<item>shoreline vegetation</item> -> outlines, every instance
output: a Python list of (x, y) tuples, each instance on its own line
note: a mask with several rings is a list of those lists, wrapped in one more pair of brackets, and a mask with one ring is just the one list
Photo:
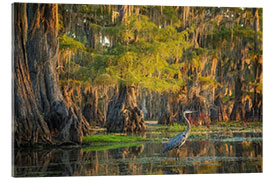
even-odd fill
[[(150, 137), (142, 137), (138, 135), (134, 135), (132, 136), (125, 133), (119, 133), (101, 134), (106, 132), (105, 129), (96, 129), (97, 134), (92, 135), (83, 137), (83, 145), (93, 145), (93, 147), (88, 147), (88, 150), (100, 150), (105, 149), (125, 147), (130, 146), (134, 146), (150, 142), (168, 141), (168, 139), (185, 130), (186, 126), (178, 124), (168, 125), (159, 125), (152, 122), (156, 121), (148, 121), (152, 125), (148, 125), (146, 131), (147, 131), (153, 134), (159, 134), (164, 135), (169, 132), (168, 138), (163, 137), (155, 136), (154, 138)], [(219, 137), (224, 136), (221, 138), (229, 137), (232, 135), (224, 135), (224, 133), (262, 133), (262, 122), (245, 122), (247, 123), (239, 122), (220, 122), (214, 125), (210, 125), (209, 127), (205, 126), (192, 126), (190, 135), (188, 140), (206, 139), (209, 134), (211, 134), (215, 137)]]
[[(38, 149), (42, 147), (52, 148), (63, 147), (67, 148), (82, 147), (86, 151), (90, 151), (121, 148), (122, 147), (136, 146), (141, 145), (145, 143), (156, 142), (167, 142), (173, 137), (186, 129), (186, 125), (182, 124), (175, 123), (171, 125), (161, 125), (156, 122), (158, 121), (146, 121), (146, 131), (139, 133), (129, 133), (125, 132), (119, 133), (108, 133), (105, 128), (96, 127), (90, 130), (90, 135), (82, 137), (82, 143), (79, 144), (70, 142), (68, 143), (60, 143), (52, 145), (47, 145), (37, 144), (31, 147)], [(233, 121), (231, 122), (218, 122), (214, 124), (205, 126), (207, 125), (192, 126), (188, 141), (208, 139), (209, 136), (221, 138), (231, 137), (233, 133), (262, 133), (262, 122), (245, 122)], [(155, 137), (146, 137), (141, 134), (144, 134), (148, 132)], [(24, 147), (29, 149), (29, 146)]]
[[(146, 121), (146, 130), (143, 134), (141, 133), (137, 134), (125, 133), (107, 133), (105, 128), (97, 128), (91, 129), (91, 135), (82, 137), (82, 143), (78, 144), (72, 143), (59, 144), (51, 145), (45, 145), (47, 146), (37, 144), (33, 146), (23, 148), (30, 148), (33, 150), (40, 150), (46, 148), (50, 149), (59, 148), (65, 148), (69, 149), (76, 148), (82, 148), (83, 152), (94, 151), (100, 151), (112, 149), (116, 149), (126, 147), (140, 146), (146, 143), (167, 143), (173, 137), (186, 129), (186, 125), (180, 124), (175, 123), (171, 125), (163, 125), (157, 124), (157, 121)], [(223, 141), (227, 142), (238, 141), (262, 140), (262, 137), (234, 137), (233, 133), (234, 134), (249, 133), (253, 133), (258, 134), (262, 133), (262, 122), (239, 122), (236, 121), (232, 122), (218, 122), (213, 125), (205, 126), (207, 125), (192, 126), (190, 134), (187, 141)], [(146, 133), (150, 134), (150, 136), (145, 136)]]

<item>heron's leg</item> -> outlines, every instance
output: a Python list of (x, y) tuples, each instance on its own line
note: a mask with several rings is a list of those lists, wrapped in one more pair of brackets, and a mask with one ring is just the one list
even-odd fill
[(175, 159), (177, 162), (177, 151), (175, 149), (174, 152)]
[(180, 149), (178, 147), (176, 150), (176, 159), (178, 160), (180, 156)]
[(175, 160), (177, 161), (178, 159), (178, 148), (174, 149)]

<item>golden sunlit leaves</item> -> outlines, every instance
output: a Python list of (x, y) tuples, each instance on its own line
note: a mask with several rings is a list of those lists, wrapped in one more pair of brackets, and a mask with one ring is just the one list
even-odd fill
[(85, 48), (83, 44), (81, 42), (77, 41), (70, 37), (66, 35), (62, 35), (64, 36), (59, 37), (59, 45), (60, 51), (70, 50), (71, 51), (74, 53), (75, 53), (79, 50), (85, 50)]
[[(177, 32), (176, 29), (171, 26), (167, 26), (166, 28), (158, 28), (154, 23), (150, 22), (148, 17), (141, 15), (136, 15), (127, 17), (127, 22), (114, 28), (110, 27), (107, 31), (112, 32), (121, 40), (112, 47), (105, 51), (97, 57), (93, 64), (94, 71), (105, 73), (107, 77), (112, 77), (125, 84), (129, 84), (134, 83), (142, 87), (161, 92), (168, 90), (173, 91), (177, 91), (184, 83), (180, 76), (179, 68), (183, 64), (175, 64), (175, 59), (181, 59), (184, 49), (191, 45), (185, 39), (186, 31), (181, 32)], [(98, 66), (94, 65), (96, 63), (100, 64), (98, 61), (104, 62), (104, 66)]]

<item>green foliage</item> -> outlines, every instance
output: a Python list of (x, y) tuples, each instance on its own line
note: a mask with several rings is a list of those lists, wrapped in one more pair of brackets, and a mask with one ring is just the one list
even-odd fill
[(103, 28), (99, 25), (92, 23), (90, 23), (90, 28), (95, 32), (100, 32), (102, 29)]
[[(212, 133), (218, 136), (220, 132), (229, 132), (233, 131), (244, 132), (244, 131), (248, 132), (255, 131), (260, 132), (262, 127), (262, 122), (245, 122), (239, 121), (241, 122), (233, 121), (229, 121), (227, 122), (216, 122), (208, 126), (203, 125), (197, 126), (191, 126), (191, 130), (189, 138), (195, 140), (200, 138), (204, 138), (208, 135), (206, 134)], [(168, 133), (170, 138), (171, 138), (182, 132), (186, 130), (186, 125), (182, 125), (176, 123), (172, 125), (161, 125), (149, 126), (146, 128), (152, 132), (152, 133), (156, 133), (161, 134), (165, 132)], [(163, 135), (162, 137), (156, 138), (153, 140), (157, 141), (161, 141), (164, 137)]]
[(198, 77), (200, 84), (205, 85), (212, 85), (210, 86), (215, 87), (220, 86), (221, 88), (221, 84), (217, 82), (217, 81), (210, 78), (211, 77), (206, 77), (200, 76)]
[(165, 17), (168, 22), (169, 20), (175, 22), (173, 21), (177, 21), (178, 17), (177, 18), (177, 14), (175, 10), (175, 7), (169, 6), (165, 6), (163, 9), (164, 19)]
[(222, 126), (227, 127), (238, 127), (244, 125), (244, 123), (242, 122), (217, 122), (215, 123), (219, 126), (221, 126), (224, 127)]
[(64, 27), (63, 17), (59, 12), (58, 17), (58, 30), (59, 32), (63, 31)]
[(254, 34), (255, 34), (254, 30), (252, 26), (247, 26), (243, 24), (231, 23), (233, 24), (228, 25), (224, 24), (220, 25), (222, 26), (216, 27), (212, 30), (211, 34), (213, 37), (213, 43), (217, 46), (221, 45), (222, 43), (226, 41), (230, 42), (230, 43), (239, 41), (244, 39), (248, 41), (253, 41), (254, 39)]
[[(154, 131), (167, 132), (180, 132), (178, 133), (185, 131), (187, 127), (186, 125), (182, 124), (175, 123), (171, 125), (160, 125), (156, 126), (156, 129), (155, 127)], [(207, 129), (206, 126), (191, 126), (191, 132), (196, 132), (205, 131)]]
[(233, 99), (235, 97), (227, 96), (223, 96), (222, 99), (223, 104), (225, 104)]
[[(118, 26), (106, 28), (104, 31), (120, 40), (111, 47), (106, 48), (102, 53), (94, 55), (94, 61), (91, 67), (92, 71), (99, 77), (105, 75), (107, 81), (129, 85), (129, 84), (133, 84), (153, 90), (161, 92), (168, 90), (172, 91), (176, 91), (185, 84), (182, 78), (175, 78), (175, 76), (180, 74), (179, 70), (180, 64), (173, 63), (174, 60), (182, 58), (183, 51), (190, 46), (190, 42), (186, 40), (186, 36), (190, 30), (178, 32), (172, 26), (168, 26), (165, 28), (159, 28), (153, 23), (149, 21), (148, 17), (142, 15), (138, 16), (129, 16), (127, 24), (122, 24)], [(117, 80), (116, 82), (111, 80)]]
[(70, 51), (75, 54), (79, 50), (83, 51), (84, 49), (85, 51), (85, 48), (83, 44), (81, 42), (77, 41), (70, 37), (65, 34), (66, 35), (64, 35), (60, 37), (59, 38), (59, 47), (60, 51), (68, 51), (66, 50)]
[(216, 122), (217, 127), (218, 126), (225, 127), (262, 127), (262, 122), (247, 122), (239, 121), (241, 122), (235, 121), (231, 121), (229, 122)]
[(255, 87), (256, 91), (261, 92), (262, 92), (263, 87), (262, 83), (252, 83), (252, 86)]

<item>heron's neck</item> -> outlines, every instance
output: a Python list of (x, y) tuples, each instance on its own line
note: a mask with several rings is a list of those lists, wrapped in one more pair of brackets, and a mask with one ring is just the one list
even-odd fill
[(191, 131), (190, 130), (190, 126), (191, 126), (189, 121), (186, 116), (186, 114), (184, 114), (184, 117), (186, 121), (187, 125), (186, 133), (187, 132)]

